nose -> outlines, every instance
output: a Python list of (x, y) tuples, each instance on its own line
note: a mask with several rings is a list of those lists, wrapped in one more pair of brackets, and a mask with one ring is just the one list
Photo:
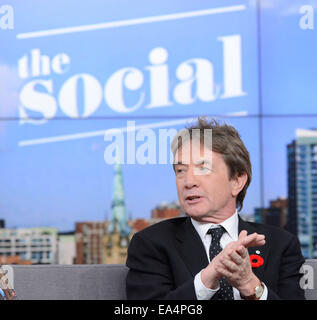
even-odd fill
[(188, 169), (186, 173), (184, 187), (187, 189), (189, 189), (200, 186), (199, 185), (199, 183), (197, 175), (194, 174), (194, 171), (192, 167)]

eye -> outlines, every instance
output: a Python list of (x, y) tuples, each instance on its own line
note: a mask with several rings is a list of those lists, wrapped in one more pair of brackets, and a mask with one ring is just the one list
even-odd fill
[(203, 166), (199, 167), (199, 170), (203, 172), (206, 171), (210, 171), (211, 169), (207, 166)]
[(176, 175), (179, 175), (184, 173), (185, 171), (185, 170), (184, 166), (177, 166), (176, 165), (175, 170)]

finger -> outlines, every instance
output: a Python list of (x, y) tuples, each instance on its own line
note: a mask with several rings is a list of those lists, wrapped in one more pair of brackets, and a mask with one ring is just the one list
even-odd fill
[(265, 245), (266, 241), (264, 240), (259, 240), (261, 241), (257, 241), (257, 243), (253, 246), (261, 246)]
[(263, 245), (263, 240), (265, 240), (265, 236), (264, 235), (260, 235), (256, 233), (253, 233), (240, 240), (239, 239), (240, 244), (247, 248), (248, 247), (256, 246), (261, 245)]
[(257, 235), (254, 233), (252, 234), (251, 234), (239, 239), (238, 241), (239, 245), (241, 245), (245, 247), (248, 247), (249, 245), (250, 244), (255, 240)]
[(258, 234), (256, 238), (256, 241), (261, 241), (265, 240), (265, 235)]
[(232, 278), (232, 274), (229, 270), (224, 267), (218, 266), (217, 268), (217, 272), (221, 273), (220, 274), (228, 279), (231, 279)]
[(221, 261), (222, 263), (226, 268), (228, 270), (231, 272), (235, 272), (239, 270), (238, 266), (232, 261), (230, 260), (224, 259)]
[(265, 244), (265, 236), (262, 235), (258, 235), (255, 240), (249, 243), (248, 246), (248, 247), (261, 246)]
[(239, 235), (238, 238), (238, 240), (241, 240), (247, 236), (247, 231), (246, 230), (242, 230)]
[(248, 253), (247, 249), (244, 247), (243, 246), (239, 246), (236, 251), (241, 257), (243, 259), (247, 257)]
[[(237, 253), (238, 249), (235, 251), (231, 251), (233, 252), (229, 253), (229, 255), (233, 262), (234, 262), (238, 265), (239, 265), (243, 262), (242, 255), (242, 253), (241, 255), (238, 251)], [(242, 246), (240, 247), (244, 249), (244, 247)]]

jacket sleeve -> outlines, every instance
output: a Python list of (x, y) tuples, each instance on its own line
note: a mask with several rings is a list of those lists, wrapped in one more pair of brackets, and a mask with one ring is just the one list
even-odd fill
[(167, 263), (168, 260), (163, 251), (156, 248), (150, 240), (137, 233), (133, 236), (128, 249), (128, 255), (126, 264), (129, 269), (126, 280), (126, 292), (128, 300), (153, 300), (158, 299), (162, 300), (166, 299), (171, 300), (197, 300), (194, 287), (194, 279), (186, 281), (181, 285), (176, 287), (173, 279), (172, 272)]
[(290, 241), (288, 245), (282, 253), (280, 261), (279, 275), (277, 287), (277, 292), (275, 292), (268, 287), (268, 299), (273, 300), (283, 299), (288, 300), (305, 300), (305, 296), (304, 291), (300, 286), (300, 280), (303, 275), (300, 271), (301, 267), (305, 261), (304, 257), (302, 255), (301, 251), (300, 244), (297, 237), (292, 236)]

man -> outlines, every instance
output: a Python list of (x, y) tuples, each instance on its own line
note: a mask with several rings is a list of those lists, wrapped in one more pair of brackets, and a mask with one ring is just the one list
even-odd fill
[(299, 270), (304, 261), (298, 239), (293, 235), (284, 230), (270, 226), (243, 221), (236, 212), (241, 210), (247, 189), (251, 181), (252, 173), (249, 154), (236, 130), (231, 126), (200, 118), (196, 125), (180, 131), (172, 142), (177, 191), (181, 207), (188, 217), (169, 219), (151, 226), (135, 234), (131, 241), (128, 251), (127, 266), (130, 268), (126, 280), (127, 299), (197, 299), (201, 300), (244, 299), (254, 300), (277, 299), (304, 299), (304, 293), (299, 284), (302, 275)]

